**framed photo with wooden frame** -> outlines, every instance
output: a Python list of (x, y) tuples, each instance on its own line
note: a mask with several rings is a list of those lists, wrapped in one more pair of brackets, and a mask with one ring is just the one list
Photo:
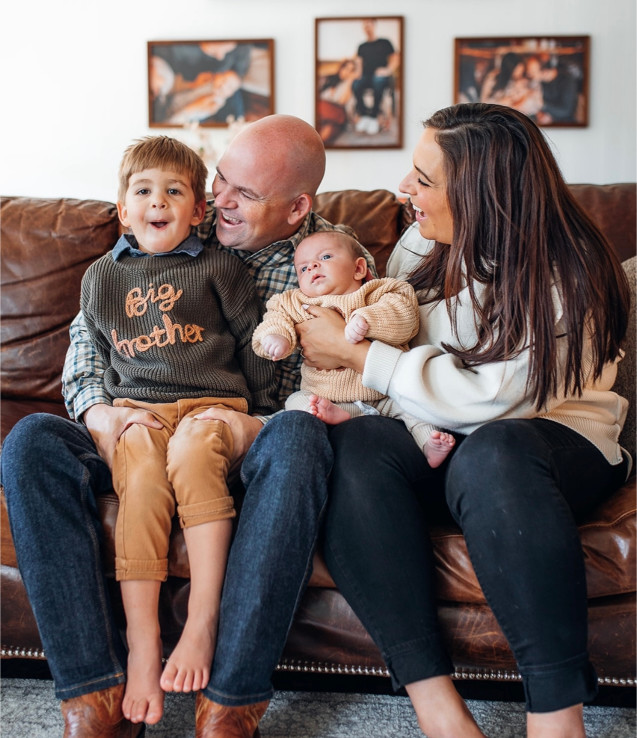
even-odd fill
[(274, 39), (251, 39), (243, 40), (181, 41), (148, 41), (148, 75), (149, 127), (227, 126), (234, 121), (250, 122), (275, 112), (274, 71)]
[(503, 104), (525, 113), (541, 126), (584, 127), (588, 125), (589, 56), (590, 36), (533, 36), (526, 37), (456, 38), (455, 46), (454, 102), (458, 103), (479, 101)]
[(404, 48), (402, 16), (381, 16), (373, 17), (315, 18), (315, 126), (327, 149), (377, 149), (402, 148), (403, 134), (403, 70)]

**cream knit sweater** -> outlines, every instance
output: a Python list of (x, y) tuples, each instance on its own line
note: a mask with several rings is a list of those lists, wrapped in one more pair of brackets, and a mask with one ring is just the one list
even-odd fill
[[(420, 331), (410, 343), (411, 350), (404, 352), (381, 341), (374, 341), (368, 354), (363, 375), (363, 385), (392, 398), (408, 413), (436, 426), (467, 434), (488, 422), (496, 419), (541, 417), (566, 425), (590, 440), (604, 455), (611, 464), (619, 464), (622, 460), (618, 439), (627, 411), (628, 402), (611, 390), (617, 374), (617, 363), (609, 363), (598, 381), (586, 384), (582, 396), (560, 394), (552, 399), (544, 411), (538, 413), (528, 395), (526, 382), (529, 365), (529, 351), (523, 352), (515, 359), (467, 368), (456, 357), (441, 348), (443, 343), (455, 346), (468, 345), (476, 341), (476, 335), (470, 301), (466, 289), (457, 296), (458, 335), (453, 334), (445, 302), (420, 306)], [(409, 273), (419, 258), (432, 245), (420, 236), (416, 225), (408, 230), (396, 247), (388, 264), (387, 273), (402, 279)], [(562, 333), (559, 294), (555, 288), (556, 332)]]
[[(313, 317), (304, 310), (302, 305), (314, 305), (337, 309), (347, 322), (356, 314), (360, 314), (370, 324), (367, 338), (378, 340), (400, 352), (406, 350), (408, 342), (418, 331), (418, 302), (413, 288), (406, 283), (395, 279), (372, 279), (355, 292), (344, 295), (329, 295), (318, 297), (309, 297), (298, 289), (290, 290), (272, 297), (267, 303), (265, 316), (253, 335), (253, 349), (258, 356), (267, 357), (261, 345), (261, 339), (267, 335), (276, 334), (286, 337), (291, 344), (290, 354), (297, 348), (298, 340), (294, 326)], [(322, 371), (301, 364), (301, 388), (335, 402), (374, 401), (381, 399), (385, 394), (362, 385), (360, 374), (350, 369)]]

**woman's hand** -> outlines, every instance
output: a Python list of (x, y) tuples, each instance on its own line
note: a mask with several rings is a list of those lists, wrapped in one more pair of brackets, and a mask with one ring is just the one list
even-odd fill
[(295, 325), (302, 348), (302, 354), (307, 365), (320, 370), (331, 370), (341, 368), (351, 368), (359, 373), (363, 372), (366, 358), (370, 343), (366, 339), (356, 344), (352, 344), (347, 341), (344, 333), (345, 321), (337, 311), (316, 306), (308, 306), (307, 311), (313, 318)]

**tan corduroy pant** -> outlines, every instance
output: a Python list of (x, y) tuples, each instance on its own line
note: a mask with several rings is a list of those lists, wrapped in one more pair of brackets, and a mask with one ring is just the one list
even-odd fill
[(198, 420), (192, 417), (211, 407), (220, 407), (246, 413), (248, 403), (242, 398), (207, 398), (182, 399), (172, 403), (152, 403), (121, 399), (114, 400), (116, 406), (147, 410), (163, 425), (160, 430), (137, 424), (130, 426), (119, 439), (113, 459), (113, 486), (119, 498), (119, 509), (115, 532), (116, 580), (166, 580), (168, 566), (168, 548), (173, 516), (177, 512), (182, 528), (236, 516), (234, 502), (228, 491), (227, 479), (233, 448), (232, 434), (228, 425), (219, 420)]

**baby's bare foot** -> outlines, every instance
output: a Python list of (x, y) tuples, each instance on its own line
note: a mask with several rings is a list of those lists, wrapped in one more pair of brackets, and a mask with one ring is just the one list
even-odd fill
[(331, 425), (336, 425), (352, 418), (350, 413), (340, 407), (327, 399), (312, 395), (310, 398), (310, 412), (325, 423)]
[(122, 711), (125, 717), (134, 723), (142, 723), (155, 724), (160, 720), (163, 714), (164, 694), (160, 686), (161, 660), (162, 649), (160, 640), (150, 639), (146, 642), (130, 642), (127, 669), (127, 680), (125, 692), (122, 704)]
[(199, 691), (206, 686), (209, 680), (210, 670), (215, 648), (215, 630), (208, 625), (199, 627), (187, 621), (180, 640), (168, 660), (161, 676), (160, 685), (164, 691), (183, 692)]
[(451, 434), (439, 431), (433, 431), (430, 437), (424, 445), (423, 451), (428, 462), (431, 468), (435, 468), (441, 465), (455, 445), (455, 438)]

